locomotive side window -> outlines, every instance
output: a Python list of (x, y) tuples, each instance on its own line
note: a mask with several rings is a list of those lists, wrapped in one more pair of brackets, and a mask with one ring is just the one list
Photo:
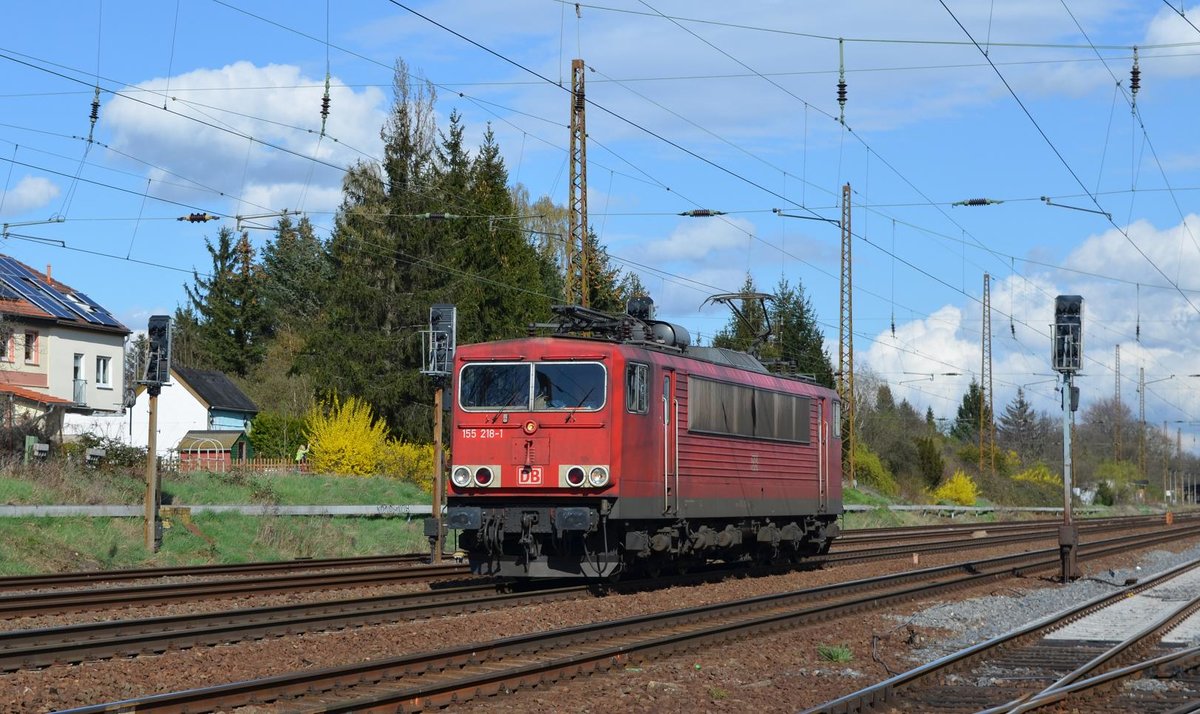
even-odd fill
[(603, 365), (596, 363), (539, 363), (534, 365), (534, 383), (535, 389), (534, 410), (552, 410), (563, 409), (598, 410), (604, 406), (606, 391), (606, 371)]
[(720, 382), (689, 376), (688, 393), (689, 402), (688, 431), (771, 440), (795, 442), (807, 444), (810, 440), (811, 398)]
[(842, 419), (841, 412), (841, 401), (833, 401), (832, 424), (833, 438), (840, 439), (842, 435), (841, 434)]
[(525, 410), (529, 409), (530, 387), (530, 364), (508, 364), (484, 363), (466, 365), (462, 370), (459, 382), (459, 397), (462, 407), (466, 409), (494, 409), (507, 408), (517, 410)]
[(648, 365), (632, 363), (626, 367), (626, 408), (628, 412), (638, 414), (648, 414)]

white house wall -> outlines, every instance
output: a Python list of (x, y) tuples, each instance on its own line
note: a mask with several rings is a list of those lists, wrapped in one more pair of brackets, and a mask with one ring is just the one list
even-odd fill
[[(206, 406), (186, 388), (173, 378), (172, 383), (163, 387), (157, 402), (157, 422), (156, 453), (165, 456), (176, 446), (189, 430), (208, 428), (208, 411)], [(145, 448), (148, 444), (148, 423), (149, 393), (143, 389), (131, 410), (131, 433), (127, 434), (128, 444)]]
[[(86, 331), (56, 326), (44, 328), (42, 339), (47, 340), (43, 354), (47, 361), (49, 395), (74, 401), (74, 354), (82, 354), (83, 378), (86, 382), (85, 393), (85, 404), (95, 410), (117, 413), (122, 411), (124, 394), (124, 335)], [(109, 360), (110, 380), (108, 387), (97, 384), (96, 357), (107, 356)]]

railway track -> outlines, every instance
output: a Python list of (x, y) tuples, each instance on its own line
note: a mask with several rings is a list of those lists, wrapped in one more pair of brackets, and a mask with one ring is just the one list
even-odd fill
[[(973, 539), (978, 532), (985, 532), (990, 535), (1005, 533), (1026, 533), (1041, 532), (1057, 534), (1061, 519), (1048, 520), (1012, 521), (989, 523), (972, 523), (845, 530), (835, 540), (832, 551), (836, 552), (865, 544), (905, 542), (915, 540), (944, 539), (948, 541)], [(1081, 534), (1141, 527), (1154, 527), (1164, 524), (1164, 514), (1090, 519), (1083, 519), (1075, 521)], [(1200, 519), (1200, 514), (1173, 514), (1174, 521), (1181, 524)]]
[(137, 580), (147, 580), (174, 577), (206, 577), (216, 575), (249, 575), (288, 572), (310, 572), (320, 570), (339, 570), (396, 565), (428, 564), (429, 558), (428, 554), (401, 554), (395, 555), (343, 558), (290, 560), (286, 561), (156, 568), (124, 569), (105, 571), (84, 571), (54, 574), (0, 577), (0, 591), (9, 591)]
[(1200, 625), (1200, 561), (1194, 561), (1016, 630), (809, 710), (805, 714), (839, 714), (873, 711), (938, 713), (977, 712), (992, 714), (1043, 711), (1056, 708), (1092, 712), (1195, 712), (1200, 700), (1200, 648), (1194, 644)]
[[(728, 640), (825, 621), (1030, 572), (1057, 569), (1060, 564), (1057, 548), (1053, 548), (848, 583), (599, 623), (389, 659), (157, 695), (72, 710), (77, 713), (122, 710), (155, 711), (201, 711), (275, 702), (291, 711), (325, 711), (418, 710), (625, 664), (630, 661), (697, 648)], [(1084, 560), (1200, 535), (1200, 526), (1192, 525), (1082, 545), (1078, 556)]]
[(394, 568), (376, 568), (346, 572), (326, 572), (307, 574), (270, 576), (251, 579), (224, 580), (25, 593), (0, 596), (0, 618), (7, 618), (87, 611), (107, 608), (192, 601), (216, 598), (231, 598), (291, 592), (368, 586), (432, 580), (469, 575), (469, 567), (458, 564), (444, 564)]
[[(0, 671), (13, 671), (120, 656), (133, 656), (206, 645), (423, 618), (589, 596), (598, 591), (594, 585), (570, 581), (541, 583), (522, 589), (517, 584), (493, 581), (439, 589), (435, 591), (222, 611), (209, 613), (84, 623), (57, 627), (0, 632)], [(729, 576), (728, 568), (715, 567), (689, 574), (622, 583), (617, 589), (627, 591), (702, 584)], [(920, 550), (920, 544), (911, 543), (901, 549), (856, 550), (853, 558), (839, 555), (841, 562), (881, 559)], [(971, 538), (965, 545), (972, 547), (992, 547), (1012, 542), (1012, 535), (995, 538)], [(741, 575), (754, 576), (777, 574), (789, 571), (791, 567), (769, 567), (740, 571)], [(1025, 533), (1020, 540), (1045, 540), (1047, 534)], [(939, 542), (927, 544), (930, 550), (946, 550)], [(934, 532), (925, 537), (944, 537), (944, 533)]]

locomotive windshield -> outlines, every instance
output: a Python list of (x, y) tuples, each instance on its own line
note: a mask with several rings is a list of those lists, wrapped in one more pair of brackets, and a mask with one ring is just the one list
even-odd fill
[(512, 408), (518, 410), (528, 410), (530, 397), (530, 364), (501, 364), (469, 364), (463, 368), (460, 379), (460, 403), (465, 408)]
[(606, 370), (602, 364), (578, 362), (548, 362), (511, 364), (486, 363), (470, 364), (463, 367), (459, 382), (459, 400), (463, 409), (498, 409), (529, 410), (532, 403), (532, 410), (598, 410), (604, 406), (606, 391)]

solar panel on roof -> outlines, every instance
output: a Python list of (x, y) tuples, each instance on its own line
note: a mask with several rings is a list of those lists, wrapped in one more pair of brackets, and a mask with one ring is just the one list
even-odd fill
[(77, 315), (89, 322), (102, 323), (90, 316), (87, 311), (71, 304), (70, 300), (43, 282), (41, 278), (10, 257), (4, 255), (0, 260), (0, 277), (23, 297), (41, 309), (54, 316), (63, 319), (74, 319)]
[(24, 278), (10, 273), (0, 273), (0, 279), (23, 298), (27, 300), (50, 315), (64, 319), (73, 319), (73, 315), (63, 307), (32, 288)]
[(85, 304), (92, 308), (94, 316), (108, 326), (117, 327), (123, 327), (112, 315), (109, 311), (86, 295), (78, 291), (76, 291), (72, 294)]

